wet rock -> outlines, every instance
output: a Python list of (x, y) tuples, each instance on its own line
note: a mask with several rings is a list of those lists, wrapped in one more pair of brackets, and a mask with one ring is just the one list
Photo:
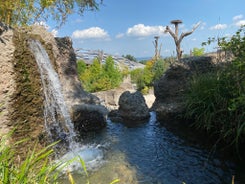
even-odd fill
[(81, 105), (74, 105), (72, 108), (71, 116), (72, 120), (74, 123), (75, 130), (79, 132), (80, 133), (92, 131), (96, 131), (101, 129), (105, 127), (106, 125), (106, 118), (108, 113), (107, 109), (103, 106), (95, 105), (83, 104)]

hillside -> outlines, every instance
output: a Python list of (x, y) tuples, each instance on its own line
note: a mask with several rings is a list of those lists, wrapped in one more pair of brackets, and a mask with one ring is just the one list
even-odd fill
[(120, 68), (128, 67), (129, 70), (133, 70), (137, 68), (144, 68), (144, 65), (140, 63), (132, 61), (129, 60), (123, 57), (110, 54), (106, 53), (105, 53), (101, 50), (91, 50), (79, 49), (75, 49), (76, 55), (78, 59), (82, 59), (85, 63), (89, 65), (93, 63), (94, 58), (99, 57), (97, 58), (102, 58), (102, 63), (104, 63), (107, 57), (111, 55), (114, 60), (115, 64), (117, 64), (119, 67)]

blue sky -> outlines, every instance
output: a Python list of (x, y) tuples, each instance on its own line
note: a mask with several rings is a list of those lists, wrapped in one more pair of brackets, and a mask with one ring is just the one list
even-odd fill
[[(241, 24), (245, 24), (245, 4), (244, 0), (146, 0), (104, 0), (98, 11), (92, 12), (85, 12), (83, 16), (75, 14), (71, 15), (66, 23), (59, 30), (53, 30), (55, 25), (50, 21), (47, 22), (50, 31), (54, 31), (57, 36), (70, 36), (73, 41), (73, 47), (78, 48), (98, 50), (102, 50), (107, 53), (115, 55), (123, 55), (130, 54), (136, 57), (150, 57), (154, 55), (154, 51), (153, 40), (156, 35), (160, 36), (159, 43), (162, 43), (161, 56), (170, 56), (175, 54), (175, 45), (172, 37), (168, 34), (164, 33), (165, 26), (170, 25), (170, 21), (176, 19), (181, 19), (183, 22), (180, 27), (180, 33), (190, 31), (196, 23), (201, 22), (198, 28), (191, 35), (184, 38), (181, 45), (184, 54), (188, 54), (193, 47), (201, 48), (201, 43), (207, 41), (208, 37), (219, 37), (230, 36), (238, 29)], [(215, 44), (205, 48), (206, 53), (214, 50)]]

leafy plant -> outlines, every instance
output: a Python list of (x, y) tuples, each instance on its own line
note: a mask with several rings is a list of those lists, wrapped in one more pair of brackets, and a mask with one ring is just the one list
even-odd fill
[(200, 56), (204, 55), (204, 53), (205, 49), (203, 48), (195, 48), (197, 47), (193, 48), (193, 52), (192, 50), (193, 56)]
[(0, 21), (4, 22), (5, 24), (13, 26), (20, 25), (27, 25), (32, 24), (36, 22), (45, 20), (50, 17), (54, 20), (61, 25), (66, 21), (68, 16), (76, 11), (81, 14), (86, 10), (94, 10), (98, 9), (98, 5), (99, 3), (95, 0), (71, 0), (67, 1), (49, 0), (3, 0), (0, 4)]
[(54, 151), (51, 148), (57, 143), (54, 143), (46, 147), (39, 151), (34, 147), (34, 149), (28, 151), (27, 155), (25, 160), (20, 161), (18, 155), (17, 150), (15, 150), (15, 146), (21, 142), (26, 141), (26, 140), (21, 141), (14, 144), (10, 146), (8, 142), (10, 135), (6, 135), (1, 137), (0, 148), (0, 183), (7, 184), (15, 184), (19, 183), (26, 184), (33, 184), (37, 183), (42, 184), (55, 183), (59, 173), (55, 170), (59, 167), (59, 164), (50, 164), (50, 158)]
[[(61, 170), (66, 169), (66, 166), (73, 162), (78, 161), (81, 165), (85, 174), (87, 179), (86, 183), (89, 184), (89, 177), (85, 163), (81, 157), (76, 157), (63, 163), (64, 162), (53, 162), (52, 157), (54, 152), (52, 148), (56, 143), (51, 144), (48, 146), (38, 151), (34, 145), (34, 149), (28, 151), (25, 159), (21, 161), (19, 158), (17, 150), (16, 151), (15, 146), (28, 140), (23, 140), (10, 145), (9, 141), (11, 137), (11, 133), (1, 137), (0, 146), (0, 183), (3, 184), (48, 184), (59, 184), (58, 179), (60, 176)], [(75, 184), (75, 181), (73, 177), (71, 172), (68, 170), (66, 171), (68, 179), (71, 184)], [(114, 184), (119, 182), (119, 179), (115, 179), (109, 184)]]

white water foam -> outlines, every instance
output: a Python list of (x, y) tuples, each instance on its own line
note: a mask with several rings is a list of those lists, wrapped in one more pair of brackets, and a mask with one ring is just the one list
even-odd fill
[[(65, 164), (71, 160), (73, 160), (72, 162), (68, 164), (64, 169), (72, 172), (73, 171), (83, 171), (84, 169), (80, 161), (80, 157), (84, 162), (87, 170), (95, 170), (101, 166), (104, 162), (103, 157), (103, 152), (100, 148), (100, 145), (94, 146), (96, 145), (92, 145), (88, 146), (83, 146), (79, 148), (73, 149), (75, 150), (70, 151), (59, 159), (58, 162), (62, 161), (62, 163), (65, 163)], [(63, 164), (60, 166), (62, 167)]]

